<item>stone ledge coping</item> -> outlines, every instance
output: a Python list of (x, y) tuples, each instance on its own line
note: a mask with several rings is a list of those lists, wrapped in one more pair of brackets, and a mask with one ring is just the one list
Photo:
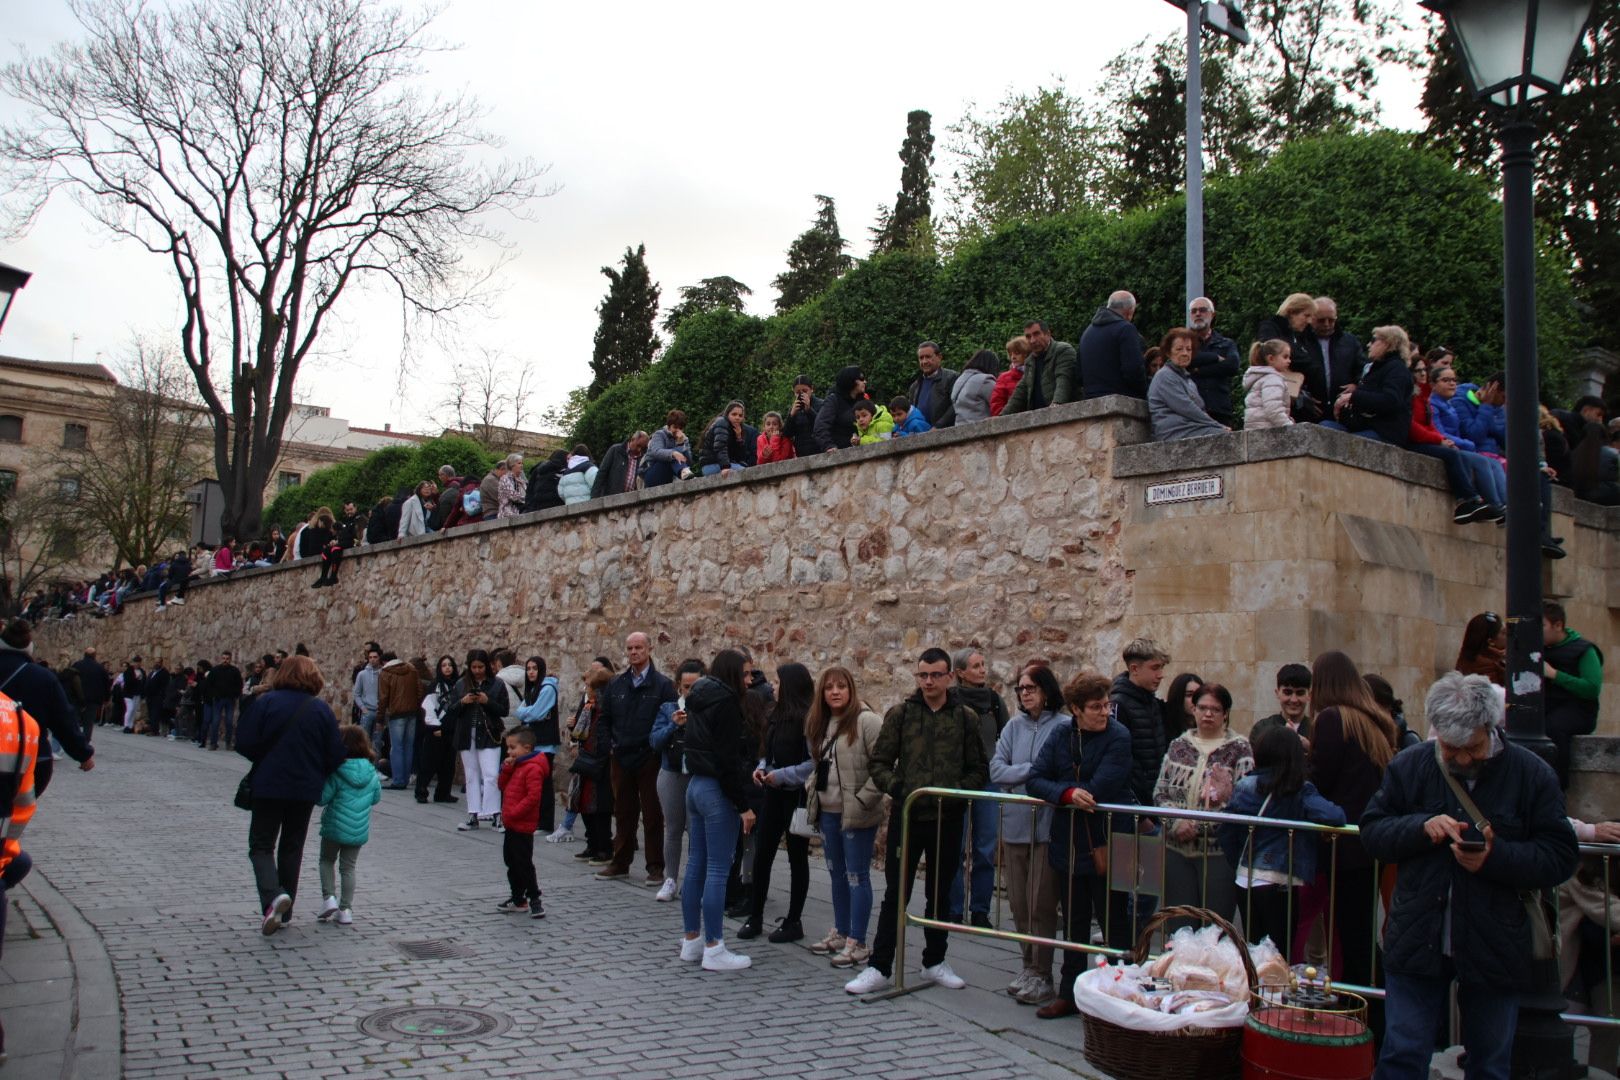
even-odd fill
[[(1305, 457), (1342, 464), (1443, 491), (1450, 491), (1441, 462), (1405, 449), (1312, 424), (1296, 424), (1290, 427), (1237, 432), (1172, 442), (1145, 442), (1117, 447), (1112, 458), (1114, 478), (1146, 477), (1275, 460)], [(1620, 534), (1620, 508), (1599, 506), (1576, 498), (1569, 489), (1553, 486), (1553, 509), (1591, 528)]]
[[(878, 459), (947, 448), (992, 437), (1089, 420), (1112, 420), (1116, 425), (1116, 442), (1124, 444), (1145, 443), (1150, 437), (1147, 403), (1143, 400), (1114, 395), (1061, 405), (847, 449), (753, 467), (729, 477), (710, 476), (593, 499), (584, 502), (456, 527), (452, 530), (352, 548), (345, 552), (344, 564), (370, 555), (396, 551), (423, 544), (477, 537), (497, 530), (546, 524), (575, 517), (635, 508), (669, 499), (683, 499), (757, 480), (776, 480)], [(235, 570), (227, 577), (202, 576), (191, 580), (189, 590), (296, 569), (308, 571), (320, 562), (313, 557), (288, 564)], [(126, 600), (154, 596), (151, 592), (130, 595)]]

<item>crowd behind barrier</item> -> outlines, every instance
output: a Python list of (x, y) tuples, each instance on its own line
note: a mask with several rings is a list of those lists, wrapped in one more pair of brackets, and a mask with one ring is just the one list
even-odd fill
[[(782, 664), (771, 681), (739, 647), (660, 671), (646, 633), (628, 635), (624, 663), (594, 657), (572, 708), (543, 657), (508, 648), (405, 660), (372, 643), (336, 694), (302, 646), (237, 666), (232, 653), (177, 671), (133, 657), (114, 675), (90, 652), (20, 700), (49, 726), (107, 723), (124, 732), (233, 748), (255, 763), (241, 790), (264, 935), (293, 918), (302, 848), (314, 809), (321, 807), (321, 921), (356, 923), (355, 875), (373, 806), (388, 788), (453, 805), (458, 761), (465, 803), (455, 829), (500, 831), (510, 893), (499, 911), (545, 917), (532, 843), (585, 840), (577, 858), (604, 880), (635, 879), (638, 852), (654, 902), (680, 902), (683, 933), (671, 953), (715, 973), (750, 967), (738, 941), (801, 942), (811, 840), (819, 838), (831, 885), (833, 925), (807, 947), (844, 972), (846, 992), (871, 998), (907, 990), (905, 927), (923, 929), (920, 982), (951, 989), (966, 985), (947, 958), (954, 932), (1007, 941), (1020, 949), (1022, 968), (1005, 990), (1043, 1022), (1076, 1016), (1075, 981), (1090, 958), (1123, 955), (1158, 908), (1213, 911), (1256, 946), (1269, 939), (1285, 963), (1309, 964), (1375, 999), (1370, 1018), (1388, 1076), (1402, 1076), (1432, 1052), (1456, 984), (1462, 1040), (1482, 1076), (1504, 1075), (1520, 995), (1552, 963), (1575, 1020), (1593, 1026), (1591, 1063), (1612, 1071), (1620, 1045), (1612, 994), (1618, 824), (1567, 819), (1557, 770), (1503, 736), (1504, 621), (1489, 611), (1471, 620), (1456, 667), (1426, 693), (1427, 737), (1410, 729), (1387, 683), (1336, 651), (1278, 671), (1275, 712), (1244, 735), (1231, 730), (1231, 693), (1191, 672), (1167, 680), (1168, 654), (1148, 638), (1130, 641), (1115, 677), (1081, 671), (1064, 680), (1039, 656), (1008, 666), (1012, 707), (997, 692), (983, 650), (924, 650), (915, 664), (916, 692), (880, 713), (864, 701), (850, 669)], [(1552, 602), (1544, 608), (1549, 726), (1556, 744), (1595, 725), (1602, 659)], [(787, 909), (768, 930), (772, 865), (784, 845), (790, 862)], [(29, 623), (15, 619), (0, 636), (25, 656)], [(919, 916), (905, 904), (920, 869), (926, 901)], [(1563, 946), (1548, 955), (1536, 926)], [(348, 700), (344, 724), (328, 702)], [(728, 942), (726, 916), (742, 920)]]
[[(1398, 326), (1373, 327), (1367, 346), (1341, 325), (1333, 299), (1293, 293), (1255, 329), (1245, 365), (1236, 342), (1216, 330), (1214, 303), (1200, 296), (1189, 305), (1187, 325), (1171, 328), (1156, 346), (1144, 349), (1134, 296), (1121, 290), (1111, 295), (1075, 344), (1054, 339), (1046, 323), (1034, 318), (1005, 346), (1006, 366), (994, 350), (980, 349), (958, 370), (947, 367), (940, 345), (926, 340), (917, 349), (918, 375), (885, 405), (858, 366), (841, 369), (824, 397), (807, 374), (797, 377), (785, 412), (767, 411), (756, 428), (743, 401), (731, 401), (691, 440), (686, 413), (672, 408), (657, 431), (631, 433), (596, 458), (586, 444), (558, 451), (526, 470), (522, 454), (509, 454), (482, 477), (462, 477), (450, 466), (369, 506), (320, 507), (288, 534), (274, 527), (263, 540), (228, 536), (216, 547), (195, 546), (150, 566), (114, 568), (93, 581), (58, 582), (39, 590), (21, 605), (30, 620), (116, 614), (128, 598), (155, 592), (159, 611), (183, 602), (192, 577), (300, 561), (320, 564), (312, 587), (336, 586), (344, 553), (359, 546), (432, 533), (704, 476), (744, 474), (752, 467), (1117, 393), (1147, 401), (1154, 440), (1177, 441), (1234, 431), (1317, 423), (1437, 459), (1445, 469), (1457, 523), (1505, 521), (1506, 384), (1501, 372), (1474, 383), (1461, 381), (1457, 353), (1443, 345), (1424, 351)], [(1620, 422), (1597, 396), (1582, 396), (1568, 409), (1540, 408), (1541, 547), (1548, 558), (1564, 557), (1562, 541), (1550, 533), (1551, 486), (1557, 484), (1599, 505), (1620, 505)]]

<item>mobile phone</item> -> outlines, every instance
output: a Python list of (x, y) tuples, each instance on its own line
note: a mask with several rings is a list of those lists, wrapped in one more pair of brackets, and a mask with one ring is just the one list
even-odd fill
[(1479, 853), (1484, 851), (1486, 846), (1485, 841), (1481, 840), (1456, 840), (1454, 846), (1461, 851), (1471, 853)]

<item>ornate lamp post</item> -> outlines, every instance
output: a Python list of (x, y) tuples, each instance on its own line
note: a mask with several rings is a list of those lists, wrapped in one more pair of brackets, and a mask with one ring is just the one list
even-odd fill
[(27, 284), (31, 277), (31, 273), (5, 264), (0, 263), (0, 329), (3, 329), (6, 317), (16, 293)]
[[(1509, 631), (1507, 724), (1509, 737), (1547, 757), (1551, 747), (1545, 735), (1542, 688), (1541, 571), (1538, 478), (1538, 363), (1535, 301), (1533, 197), (1536, 130), (1533, 121), (1535, 102), (1561, 92), (1574, 51), (1583, 35), (1592, 11), (1592, 0), (1424, 0), (1423, 6), (1441, 15), (1474, 94), (1497, 114), (1502, 155), (1504, 224), (1504, 302), (1507, 408), (1507, 606)], [(1514, 1077), (1573, 1077), (1573, 1032), (1558, 1016), (1562, 1003), (1554, 960), (1523, 997), (1514, 1048)]]

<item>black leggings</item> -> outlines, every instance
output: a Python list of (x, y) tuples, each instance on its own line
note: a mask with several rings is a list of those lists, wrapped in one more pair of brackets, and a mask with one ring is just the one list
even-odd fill
[(267, 910), (278, 893), (284, 892), (295, 899), (305, 841), (313, 804), (296, 800), (253, 798), (249, 837), (249, 854), (260, 898), (260, 910)]
[(809, 885), (809, 839), (786, 832), (793, 815), (800, 804), (802, 791), (791, 789), (767, 788), (765, 796), (763, 815), (759, 823), (754, 850), (751, 898), (751, 920), (761, 922), (773, 863), (779, 844), (785, 834), (790, 868), (790, 899), (785, 921), (798, 921), (801, 917)]
[(1290, 955), (1292, 940), (1293, 922), (1299, 911), (1298, 889), (1281, 885), (1265, 885), (1255, 888), (1238, 890), (1238, 912), (1244, 920), (1245, 932), (1251, 945), (1258, 945), (1262, 939), (1269, 937), (1285, 958)]

